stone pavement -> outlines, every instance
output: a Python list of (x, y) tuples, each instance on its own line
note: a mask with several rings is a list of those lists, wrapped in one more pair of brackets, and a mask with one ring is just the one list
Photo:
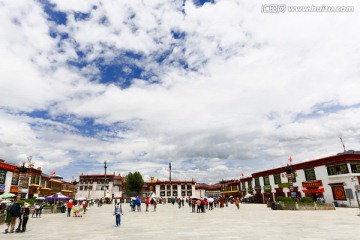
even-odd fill
[(123, 204), (124, 213), (121, 223), (121, 227), (115, 227), (115, 218), (112, 214), (114, 205), (104, 205), (100, 209), (96, 206), (90, 207), (89, 211), (82, 217), (66, 217), (66, 214), (43, 214), (41, 218), (30, 218), (27, 227), (27, 232), (23, 233), (4, 234), (5, 225), (0, 225), (0, 239), (52, 240), (85, 239), (144, 239), (148, 240), (177, 239), (187, 240), (192, 239), (276, 239), (309, 240), (324, 240), (337, 239), (356, 240), (360, 239), (360, 222), (359, 209), (353, 208), (338, 208), (334, 211), (288, 211), (280, 210), (274, 211), (264, 205), (248, 204), (243, 204), (238, 211), (234, 205), (221, 209), (217, 208), (213, 211), (208, 211), (204, 213), (191, 213), (191, 209), (187, 206), (179, 209), (176, 204), (157, 205), (157, 212), (153, 212), (152, 206), (150, 212), (145, 212), (145, 204), (142, 205), (142, 212), (130, 212), (129, 204)]

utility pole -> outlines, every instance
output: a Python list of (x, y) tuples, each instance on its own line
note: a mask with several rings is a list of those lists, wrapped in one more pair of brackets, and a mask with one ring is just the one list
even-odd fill
[(170, 196), (172, 196), (172, 189), (171, 174), (171, 162), (169, 162), (169, 171), (170, 177), (169, 175), (170, 187)]
[(107, 169), (106, 163), (106, 159), (104, 162), (104, 168), (105, 172), (104, 179), (104, 199), (106, 196), (106, 167)]
[(346, 151), (345, 146), (343, 141), (342, 138), (343, 137), (339, 137), (343, 147), (344, 151), (345, 153)]

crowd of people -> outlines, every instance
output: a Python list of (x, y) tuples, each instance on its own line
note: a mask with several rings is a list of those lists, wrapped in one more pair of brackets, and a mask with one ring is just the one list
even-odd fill
[[(156, 208), (157, 202), (161, 203), (166, 204), (166, 200), (174, 205), (177, 204), (178, 208), (184, 207), (185, 203), (186, 203), (192, 208), (192, 212), (205, 213), (206, 209), (211, 211), (218, 207), (219, 208), (228, 207), (229, 203), (234, 204), (238, 210), (240, 207), (241, 202), (239, 198), (232, 198), (234, 197), (226, 198), (219, 197), (217, 198), (190, 198), (192, 197), (184, 198), (186, 197), (180, 198), (168, 198), (158, 199), (146, 197), (144, 202), (146, 207), (146, 212), (150, 211), (148, 206), (153, 205), (155, 212)], [(133, 197), (130, 201), (130, 208), (132, 212), (141, 212), (141, 208), (142, 202), (141, 198), (137, 197)]]
[[(141, 212), (141, 207), (142, 201), (138, 195), (135, 199), (135, 197), (132, 197), (130, 201), (130, 205), (131, 211), (135, 212), (136, 211)], [(156, 207), (157, 203), (155, 198), (151, 198), (147, 197), (145, 198), (146, 212), (150, 211), (149, 210), (149, 205), (153, 205), (153, 209), (155, 213), (156, 210)]]
[[(206, 210), (212, 211), (216, 208), (220, 208), (227, 207), (229, 203), (234, 203), (237, 209), (240, 209), (240, 202), (239, 198), (221, 198), (223, 197), (215, 198), (179, 198), (159, 199), (147, 197), (143, 200), (138, 196), (136, 197), (132, 197), (130, 201), (130, 208), (132, 212), (141, 212), (142, 200), (145, 204), (145, 211), (148, 212), (151, 204), (153, 207), (153, 211), (156, 212), (157, 203), (166, 204), (167, 201), (173, 204), (177, 203), (178, 208), (184, 207), (186, 202), (192, 209), (192, 213), (205, 213)], [(30, 203), (25, 202), (22, 207), (19, 202), (15, 201), (15, 202), (8, 204), (6, 210), (6, 226), (5, 233), (21, 232), (25, 232), (30, 215), (34, 218), (40, 218), (43, 210), (43, 203), (40, 201), (35, 202), (33, 207), (30, 207)], [(82, 217), (86, 212), (88, 207), (94, 205), (94, 201), (81, 200), (83, 201), (70, 199), (69, 201), (63, 203), (63, 208), (62, 212), (67, 212), (67, 217)], [(123, 214), (122, 204), (115, 199), (114, 204), (115, 202), (113, 214), (115, 217), (116, 226), (120, 226), (121, 221), (121, 217)], [(100, 208), (105, 202), (105, 200), (100, 199), (95, 201)], [(16, 228), (16, 223), (19, 226)]]
[(86, 200), (80, 201), (75, 201), (75, 203), (73, 199), (71, 199), (66, 203), (67, 211), (67, 217), (71, 217), (71, 212), (73, 217), (82, 217), (82, 215), (86, 213), (87, 209), (87, 207), (91, 205)]
[[(26, 228), (29, 217), (31, 211), (29, 203), (25, 203), (22, 207), (18, 201), (17, 200), (16, 202), (7, 205), (6, 210), (6, 220), (5, 218), (6, 226), (5, 233), (24, 232), (26, 231)], [(17, 223), (18, 223), (18, 227), (15, 229)]]

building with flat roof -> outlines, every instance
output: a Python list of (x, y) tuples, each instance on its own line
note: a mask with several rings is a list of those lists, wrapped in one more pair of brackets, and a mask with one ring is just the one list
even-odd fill
[(150, 182), (145, 182), (144, 184), (143, 191), (143, 195), (146, 196), (152, 196), (153, 194), (158, 197), (166, 197), (164, 198), (171, 197), (194, 197), (195, 195), (195, 181), (193, 180), (160, 180), (156, 180), (152, 176)]
[(120, 174), (117, 175), (113, 174), (98, 174), (83, 174), (79, 176), (79, 182), (76, 182), (75, 188), (76, 194), (75, 193), (76, 198), (79, 197), (84, 197), (88, 199), (98, 199), (106, 197), (111, 199), (118, 198), (122, 197), (124, 193), (124, 178), (120, 176)]
[[(306, 196), (314, 199), (323, 198), (328, 203), (335, 202), (336, 205), (357, 206), (356, 189), (358, 188), (360, 180), (360, 152), (348, 151), (336, 155), (290, 165), (258, 172), (252, 174), (252, 183), (255, 202), (260, 203), (264, 203), (274, 201), (278, 196), (295, 197), (301, 198)], [(290, 169), (290, 174), (286, 171)]]
[(41, 168), (34, 168), (34, 165), (30, 162), (26, 167), (24, 162), (22, 166), (16, 166), (12, 164), (7, 163), (1, 159), (0, 162), (0, 195), (6, 192), (9, 192), (15, 194), (17, 199), (26, 199), (35, 198), (41, 196), (46, 196), (51, 195), (58, 192), (62, 192), (64, 195), (72, 197), (74, 196), (74, 188), (72, 183), (65, 181), (59, 176), (50, 176), (43, 173)]

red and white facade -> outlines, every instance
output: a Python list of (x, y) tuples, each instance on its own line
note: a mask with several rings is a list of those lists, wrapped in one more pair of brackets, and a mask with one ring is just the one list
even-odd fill
[[(360, 179), (360, 152), (351, 151), (323, 158), (290, 165), (293, 171), (292, 176), (294, 177), (293, 190), (298, 198), (306, 196), (313, 197), (314, 199), (319, 197), (324, 199), (326, 203), (331, 203), (335, 202), (339, 205), (353, 206), (357, 206), (356, 189), (359, 185)], [(290, 197), (290, 187), (288, 181), (288, 175), (286, 172), (286, 167), (281, 167), (252, 174), (252, 183), (255, 202), (260, 203), (265, 203), (269, 201), (274, 201), (279, 196), (285, 196)]]

